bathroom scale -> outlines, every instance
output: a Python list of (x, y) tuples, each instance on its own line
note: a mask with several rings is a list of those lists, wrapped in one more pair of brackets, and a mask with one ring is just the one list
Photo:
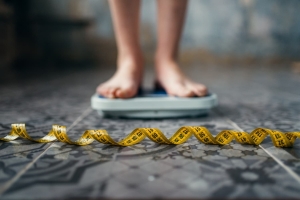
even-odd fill
[(100, 115), (107, 117), (136, 118), (166, 118), (187, 117), (191, 117), (203, 115), (207, 114), (211, 109), (217, 105), (217, 95), (212, 93), (202, 97), (178, 97), (168, 96), (164, 90), (139, 90), (137, 96), (127, 99), (111, 99), (103, 97), (95, 93), (91, 98), (91, 105), (93, 109), (97, 110)]

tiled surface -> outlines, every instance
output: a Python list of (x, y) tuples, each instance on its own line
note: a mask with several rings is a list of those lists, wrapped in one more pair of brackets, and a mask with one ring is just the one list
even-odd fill
[[(0, 142), (0, 199), (47, 199), (145, 198), (247, 198), (298, 198), (300, 194), (300, 142), (297, 141), (294, 148), (279, 149), (272, 146), (269, 137), (259, 146), (243, 145), (233, 142), (229, 145), (219, 146), (200, 144), (193, 136), (186, 143), (176, 146), (155, 144), (147, 139), (132, 147), (117, 147), (100, 144), (95, 142), (88, 146), (73, 146), (60, 143), (46, 144), (38, 144), (20, 140), (8, 143)], [(50, 130), (52, 124), (57, 123), (68, 126), (71, 138), (76, 139), (87, 129), (105, 129), (117, 140), (122, 138), (136, 127), (158, 127), (169, 136), (182, 125), (196, 125), (205, 126), (214, 134), (225, 129), (236, 129), (251, 131), (258, 126), (286, 131), (300, 130), (300, 93), (298, 89), (300, 85), (300, 75), (292, 74), (287, 68), (273, 67), (233, 68), (229, 69), (213, 67), (203, 69), (191, 67), (186, 70), (194, 78), (207, 84), (211, 90), (219, 95), (220, 106), (212, 111), (208, 116), (196, 118), (152, 120), (104, 119), (89, 109), (89, 99), (98, 82), (104, 81), (110, 74), (109, 70), (104, 74), (97, 71), (88, 71), (50, 78), (46, 81), (42, 79), (1, 86), (0, 90), (4, 97), (0, 99), (0, 133), (3, 137), (10, 129), (10, 123), (25, 122), (31, 135), (42, 136)]]

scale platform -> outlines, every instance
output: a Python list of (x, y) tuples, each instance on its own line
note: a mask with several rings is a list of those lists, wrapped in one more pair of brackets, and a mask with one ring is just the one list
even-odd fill
[(143, 91), (139, 91), (139, 93), (136, 97), (128, 99), (110, 99), (100, 96), (96, 94), (91, 97), (91, 107), (96, 110), (103, 116), (110, 117), (133, 118), (166, 118), (187, 117), (191, 117), (203, 115), (207, 114), (213, 107), (217, 106), (217, 94), (209, 94), (203, 97), (191, 97), (187, 98), (177, 97), (172, 97), (168, 96), (164, 90), (158, 90), (154, 91), (148, 90)]

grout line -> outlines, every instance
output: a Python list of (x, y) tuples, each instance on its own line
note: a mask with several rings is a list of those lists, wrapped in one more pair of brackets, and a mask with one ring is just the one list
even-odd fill
[(82, 114), (82, 115), (79, 116), (67, 129), (67, 131), (71, 130), (74, 126), (89, 114), (93, 111), (92, 110), (90, 107), (86, 109)]
[[(10, 188), (25, 172), (41, 157), (45, 154), (48, 149), (54, 144), (52, 142), (42, 153), (37, 156), (27, 165), (21, 170), (9, 181), (0, 188), (0, 196)], [(70, 126), (71, 127), (67, 128), (68, 131), (72, 129), (73, 127), (90, 113), (91, 113), (92, 109), (90, 107), (84, 111)]]
[[(266, 149), (260, 145), (258, 146), (263, 150), (272, 158), (289, 174), (299, 183), (300, 183), (300, 176), (292, 170), (287, 166), (280, 160), (273, 155)], [(230, 119), (226, 117), (227, 118), (227, 122), (229, 123), (234, 127), (240, 131), (243, 131), (244, 133), (244, 130), (240, 128), (237, 124)]]
[(282, 167), (297, 181), (298, 181), (299, 184), (300, 182), (300, 176), (292, 170), (287, 166), (280, 160), (273, 155), (266, 149), (260, 145), (259, 146), (271, 157)]

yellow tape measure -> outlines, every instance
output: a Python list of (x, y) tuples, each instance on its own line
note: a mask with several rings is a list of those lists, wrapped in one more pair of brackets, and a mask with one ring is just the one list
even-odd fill
[(275, 147), (292, 147), (297, 137), (300, 137), (300, 132), (290, 132), (284, 133), (279, 131), (262, 128), (257, 128), (250, 133), (231, 130), (223, 130), (214, 137), (205, 127), (197, 126), (184, 126), (180, 128), (174, 133), (172, 137), (168, 139), (158, 128), (136, 128), (127, 136), (119, 142), (114, 141), (109, 135), (106, 130), (88, 130), (76, 141), (71, 141), (67, 135), (65, 126), (57, 125), (53, 125), (51, 130), (47, 135), (40, 139), (32, 139), (27, 132), (24, 124), (12, 124), (12, 129), (10, 133), (3, 138), (0, 138), (1, 141), (6, 141), (6, 142), (14, 140), (20, 137), (34, 142), (45, 143), (54, 142), (52, 141), (58, 140), (65, 143), (75, 145), (86, 145), (90, 144), (95, 140), (101, 143), (120, 146), (129, 146), (134, 145), (142, 141), (146, 137), (147, 137), (154, 142), (164, 144), (171, 144), (176, 145), (181, 144), (188, 140), (193, 135), (201, 142), (206, 144), (225, 145), (229, 143), (234, 139), (238, 142), (244, 144), (259, 145), (269, 134)]

